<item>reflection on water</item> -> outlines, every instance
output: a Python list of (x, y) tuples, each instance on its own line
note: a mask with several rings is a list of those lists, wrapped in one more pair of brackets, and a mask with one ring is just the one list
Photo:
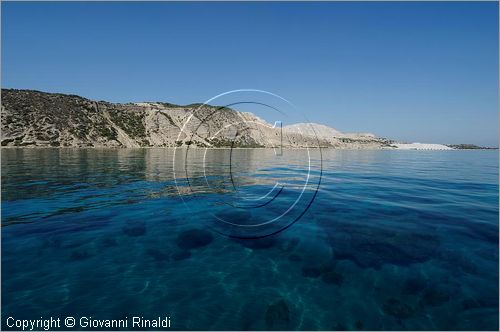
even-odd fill
[[(173, 329), (248, 330), (278, 329), (319, 330), (357, 329), (361, 330), (498, 329), (498, 151), (344, 151), (314, 150), (285, 150), (283, 156), (275, 156), (274, 151), (265, 149), (219, 150), (177, 150), (167, 149), (76, 150), (70, 149), (2, 149), (2, 317), (33, 318), (44, 316), (90, 316), (103, 319), (116, 319), (133, 316), (171, 316)], [(245, 235), (252, 226), (251, 234), (262, 235), (281, 229), (297, 219), (305, 211), (304, 215), (291, 227), (275, 236), (253, 239), (230, 238), (224, 235)], [(276, 218), (270, 225), (253, 227)], [(322, 171), (321, 187), (315, 195)]]

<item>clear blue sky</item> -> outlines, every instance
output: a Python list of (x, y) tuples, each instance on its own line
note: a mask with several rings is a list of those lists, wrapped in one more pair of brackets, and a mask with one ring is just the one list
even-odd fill
[(373, 132), (378, 135), (408, 141), (451, 143), (472, 143), (498, 146), (498, 3), (469, 3), (210, 3), (2, 3), (2, 87), (77, 94), (94, 99), (118, 102), (141, 101), (165, 101), (182, 104), (204, 101), (222, 92), (240, 88), (262, 89), (276, 93), (290, 100), (306, 113), (309, 121), (325, 123), (343, 131)]

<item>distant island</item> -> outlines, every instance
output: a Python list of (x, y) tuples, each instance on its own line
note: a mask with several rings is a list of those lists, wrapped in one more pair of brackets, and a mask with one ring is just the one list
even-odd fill
[(30, 90), (2, 89), (1, 120), (1, 147), (181, 147), (186, 146), (220, 148), (232, 147), (241, 148), (260, 148), (281, 146), (288, 148), (321, 147), (343, 149), (423, 149), (435, 150), (456, 149), (479, 149), (483, 148), (469, 144), (444, 145), (440, 144), (400, 143), (368, 133), (343, 133), (333, 128), (320, 124), (296, 124), (279, 127), (275, 127), (251, 113), (238, 111), (225, 107), (200, 104), (182, 105), (161, 102), (117, 103), (90, 100), (79, 96)]
[(448, 147), (455, 149), (464, 149), (468, 150), (485, 149), (492, 149), (494, 150), (499, 148), (497, 147), (487, 147), (479, 146), (472, 144), (447, 144)]

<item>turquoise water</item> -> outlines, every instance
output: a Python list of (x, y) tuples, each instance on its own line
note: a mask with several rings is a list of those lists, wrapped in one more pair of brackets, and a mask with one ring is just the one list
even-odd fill
[(92, 150), (52, 149), (2, 149), (2, 328), (7, 329), (6, 318), (29, 319), (72, 316), (106, 319), (170, 317), (172, 329), (221, 330), (451, 330), (498, 330), (498, 151), (324, 151), (286, 150), (278, 157), (273, 150), (257, 150), (176, 151), (165, 149)]

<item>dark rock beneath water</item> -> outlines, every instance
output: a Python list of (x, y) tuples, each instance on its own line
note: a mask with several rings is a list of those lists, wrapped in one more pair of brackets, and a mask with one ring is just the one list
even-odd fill
[(290, 252), (300, 243), (300, 239), (296, 238), (293, 238), (288, 241), (283, 249), (287, 252)]
[(243, 246), (250, 249), (254, 250), (267, 249), (271, 248), (275, 246), (277, 242), (276, 238), (272, 236), (268, 237), (253, 239), (236, 239), (235, 241), (239, 243)]
[(411, 295), (419, 293), (425, 289), (427, 285), (427, 281), (421, 278), (414, 277), (410, 277), (410, 278), (406, 280), (403, 287), (403, 291), (405, 294), (409, 294)]
[[(329, 274), (327, 273), (335, 272), (335, 263), (334, 261), (330, 261), (320, 265), (307, 265), (302, 268), (302, 276), (312, 278), (317, 278), (324, 274)], [(328, 278), (333, 276), (330, 275)]]
[(426, 305), (434, 306), (438, 306), (443, 304), (449, 301), (451, 297), (450, 291), (447, 289), (443, 287), (439, 286), (435, 286), (428, 288), (424, 293), (421, 300)]
[(105, 247), (113, 247), (117, 245), (117, 242), (115, 238), (107, 237), (103, 239), (102, 244)]
[(487, 241), (494, 244), (498, 244), (499, 240), (499, 232), (498, 225), (483, 223), (473, 223), (473, 226), (469, 226), (468, 229), (469, 233), (481, 239), (482, 240)]
[(62, 241), (61, 238), (57, 237), (50, 237), (46, 242), (45, 240), (45, 245), (48, 247), (61, 248)]
[(292, 254), (288, 256), (288, 260), (292, 262), (298, 262), (302, 261), (302, 259), (300, 255), (294, 254)]
[(322, 273), (322, 268), (320, 267), (306, 267), (302, 268), (302, 276), (310, 278), (319, 278)]
[(123, 233), (129, 236), (134, 237), (143, 236), (146, 232), (146, 226), (144, 222), (136, 222), (132, 223), (129, 223), (122, 228)]
[(286, 302), (282, 299), (273, 304), (269, 305), (269, 306), (266, 312), (265, 320), (268, 328), (271, 329), (288, 330), (291, 320), (290, 311)]
[(86, 250), (73, 250), (71, 254), (70, 259), (74, 261), (79, 261), (87, 259), (91, 257), (91, 254)]
[(483, 308), (498, 308), (499, 302), (499, 300), (497, 296), (493, 291), (490, 295), (481, 297), (472, 298), (468, 298), (462, 301), (462, 306), (464, 310)]
[(328, 284), (341, 285), (343, 281), (343, 277), (340, 273), (332, 271), (333, 272), (327, 272), (322, 275), (322, 281)]
[(474, 309), (479, 308), (481, 307), (479, 303), (476, 299), (470, 298), (468, 298), (462, 301), (462, 306), (464, 310)]
[(356, 330), (363, 330), (364, 325), (362, 321), (358, 319), (357, 321), (356, 319), (355, 326)]
[(155, 261), (160, 261), (158, 262), (167, 261), (169, 258), (170, 257), (166, 254), (157, 249), (148, 249), (147, 252), (148, 255), (152, 257)]
[(174, 261), (178, 261), (187, 259), (191, 257), (191, 252), (186, 250), (182, 251), (178, 251), (172, 254), (171, 257)]
[(193, 229), (182, 232), (177, 238), (176, 241), (177, 246), (184, 250), (189, 250), (198, 248), (206, 246), (212, 242), (214, 238), (211, 232), (201, 229)]
[(399, 319), (406, 319), (412, 316), (414, 312), (414, 309), (410, 306), (408, 304), (404, 303), (399, 300), (395, 298), (390, 298), (384, 303), (382, 308), (385, 314), (392, 316)]
[(479, 268), (469, 256), (465, 253), (459, 250), (453, 250), (447, 249), (441, 251), (438, 258), (445, 264), (447, 265), (447, 268), (453, 271), (458, 272), (460, 271), (471, 274), (479, 274)]
[(361, 267), (378, 269), (385, 264), (392, 264), (402, 266), (407, 266), (411, 264), (424, 262), (435, 257), (440, 245), (438, 238), (434, 235), (420, 232), (401, 230), (383, 229), (370, 226), (359, 227), (354, 225), (346, 224), (341, 224), (334, 227), (325, 227), (328, 235), (328, 240), (337, 259), (347, 259), (351, 260)]
[(61, 248), (66, 249), (72, 249), (80, 247), (88, 243), (89, 242), (84, 239), (77, 240), (75, 239), (70, 239), (66, 241), (63, 241), (60, 246)]
[(347, 329), (345, 325), (341, 323), (337, 323), (332, 329), (334, 331), (346, 331)]

